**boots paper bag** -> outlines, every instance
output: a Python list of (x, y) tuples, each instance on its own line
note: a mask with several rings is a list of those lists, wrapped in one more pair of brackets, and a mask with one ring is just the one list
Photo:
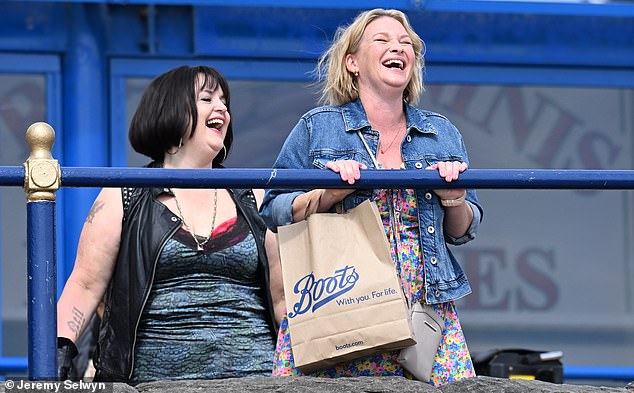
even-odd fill
[(366, 201), (344, 214), (328, 213), (313, 214), (303, 221), (278, 228), (278, 236), (291, 341), (295, 364), (304, 374), (332, 367), (336, 364), (375, 353), (403, 348), (415, 344), (409, 313), (391, 257), (389, 246), (376, 204)]

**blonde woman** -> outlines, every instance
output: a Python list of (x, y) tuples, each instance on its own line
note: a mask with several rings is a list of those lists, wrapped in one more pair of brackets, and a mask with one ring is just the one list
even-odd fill
[[(276, 168), (328, 169), (340, 174), (342, 180), (354, 185), (366, 168), (387, 169), (436, 170), (447, 183), (456, 180), (469, 164), (461, 133), (444, 116), (414, 107), (423, 89), (422, 79), (424, 44), (411, 27), (405, 15), (397, 10), (374, 9), (360, 14), (349, 26), (339, 29), (332, 45), (320, 60), (318, 70), (325, 78), (322, 98), (328, 105), (316, 108), (303, 115), (288, 137), (275, 163)], [(313, 190), (267, 190), (261, 212), (270, 229), (302, 220), (313, 213), (349, 209), (370, 198), (378, 204), (392, 252), (392, 257), (406, 294), (412, 300), (428, 303), (444, 319), (445, 329), (435, 359), (430, 383), (436, 386), (475, 375), (454, 302), (471, 292), (467, 278), (447, 246), (462, 244), (474, 238), (483, 213), (474, 191), (462, 189), (391, 189), (387, 190), (317, 189)], [(398, 364), (398, 350), (356, 360), (314, 374), (320, 376), (352, 376), (411, 375)], [(294, 365), (288, 321), (284, 317), (278, 336), (273, 375), (302, 375)]]

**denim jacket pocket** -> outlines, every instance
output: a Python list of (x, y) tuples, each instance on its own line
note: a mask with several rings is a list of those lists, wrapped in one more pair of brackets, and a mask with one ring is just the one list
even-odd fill
[(361, 189), (356, 191), (344, 198), (342, 202), (342, 211), (339, 211), (340, 213), (345, 212), (357, 206), (366, 200), (371, 200), (373, 194), (373, 190), (367, 190)]
[(361, 154), (353, 149), (343, 150), (324, 149), (311, 152), (312, 161), (312, 165), (316, 168), (322, 169), (326, 168), (326, 164), (331, 161), (353, 160), (355, 161), (364, 162)]
[(428, 166), (444, 161), (452, 161), (465, 162), (465, 161), (464, 157), (460, 155), (446, 154), (428, 154), (424, 156), (424, 159)]

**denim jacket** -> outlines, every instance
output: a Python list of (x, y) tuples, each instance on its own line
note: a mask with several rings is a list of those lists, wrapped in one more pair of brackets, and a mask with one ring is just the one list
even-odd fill
[[(373, 161), (356, 131), (359, 131), (375, 157), (379, 143), (379, 132), (371, 128), (360, 99), (338, 106), (324, 106), (313, 109), (303, 115), (286, 140), (274, 165), (275, 168), (290, 169), (324, 169), (327, 162), (337, 160), (353, 160), (364, 163), (368, 168), (374, 168)], [(471, 289), (464, 272), (446, 244), (459, 245), (474, 239), (482, 216), (482, 207), (478, 204), (475, 190), (467, 190), (467, 200), (474, 212), (473, 222), (465, 235), (457, 239), (445, 233), (443, 227), (444, 211), (436, 194), (428, 189), (416, 189), (421, 247), (425, 265), (425, 276), (426, 302), (431, 304), (456, 300), (470, 293)], [(401, 146), (402, 156), (407, 170), (424, 170), (428, 166), (440, 161), (459, 161), (468, 163), (467, 152), (461, 135), (454, 125), (442, 115), (416, 108), (404, 102), (408, 130)], [(308, 190), (271, 189), (266, 191), (260, 213), (269, 227), (275, 231), (277, 226), (290, 224), (292, 220), (292, 203), (295, 197)], [(372, 197), (372, 190), (357, 190), (343, 199), (343, 209), (347, 210)]]

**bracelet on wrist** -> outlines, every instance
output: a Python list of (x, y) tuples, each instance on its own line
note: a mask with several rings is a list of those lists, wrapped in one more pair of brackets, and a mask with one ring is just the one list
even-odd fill
[(455, 207), (460, 206), (465, 203), (466, 197), (466, 193), (460, 197), (456, 199), (441, 199), (440, 202), (443, 207)]

